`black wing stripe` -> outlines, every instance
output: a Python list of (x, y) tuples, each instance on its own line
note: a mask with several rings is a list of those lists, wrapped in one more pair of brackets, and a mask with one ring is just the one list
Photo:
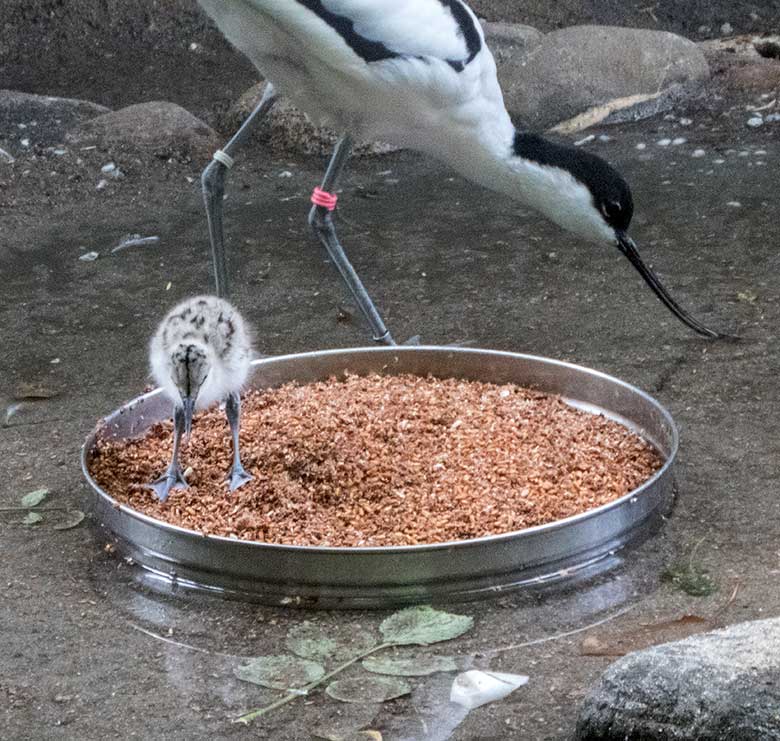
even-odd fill
[[(368, 63), (411, 56), (394, 51), (381, 42), (369, 40), (354, 29), (354, 21), (347, 17), (336, 14), (324, 7), (321, 0), (295, 0), (301, 5), (306, 8), (334, 29), (354, 53)], [(438, 0), (442, 5), (449, 10), (457, 24), (459, 32), (466, 44), (468, 56), (465, 60), (445, 60), (455, 71), (460, 72), (475, 58), (482, 48), (482, 41), (474, 19), (460, 0)]]
[(320, 0), (295, 0), (301, 5), (311, 11), (336, 31), (355, 54), (362, 58), (367, 63), (396, 58), (404, 56), (390, 49), (381, 42), (372, 41), (362, 36), (355, 31), (353, 21), (347, 17), (336, 14), (325, 8)]
[(468, 55), (465, 60), (447, 60), (447, 62), (455, 71), (460, 72), (472, 61), (481, 50), (482, 46), (482, 40), (478, 29), (476, 28), (474, 19), (465, 6), (460, 0), (439, 0), (441, 4), (449, 10), (458, 25), (460, 34), (465, 41)]

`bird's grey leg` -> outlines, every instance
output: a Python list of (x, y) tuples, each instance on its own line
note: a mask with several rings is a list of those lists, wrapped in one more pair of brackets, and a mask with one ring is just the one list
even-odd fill
[(272, 85), (268, 83), (263, 94), (261, 101), (237, 132), (223, 148), (215, 153), (214, 158), (204, 170), (201, 177), (202, 190), (205, 203), (208, 222), (217, 295), (222, 298), (227, 298), (229, 291), (227, 264), (224, 245), (223, 212), (224, 185), (226, 172), (233, 164), (233, 156), (246, 140), (254, 127), (271, 109), (277, 97)]
[(174, 437), (172, 459), (166, 471), (162, 476), (147, 487), (153, 490), (161, 502), (166, 501), (171, 489), (179, 488), (186, 489), (188, 485), (182, 474), (178, 461), (180, 441), (185, 425), (184, 408), (177, 404), (174, 408)]
[[(315, 234), (326, 249), (361, 310), (371, 326), (374, 341), (387, 345), (396, 344), (361, 281), (350, 262), (337, 236), (332, 217), (332, 211), (325, 206), (315, 205), (310, 211), (309, 222)], [(338, 142), (321, 185), (321, 190), (329, 194), (333, 193), (351, 150), (351, 138), (345, 134)]]
[(239, 443), (240, 409), (240, 398), (239, 394), (234, 392), (227, 397), (226, 404), (226, 414), (231, 430), (233, 442), (233, 464), (230, 476), (230, 491), (232, 492), (253, 478), (244, 468), (240, 460)]

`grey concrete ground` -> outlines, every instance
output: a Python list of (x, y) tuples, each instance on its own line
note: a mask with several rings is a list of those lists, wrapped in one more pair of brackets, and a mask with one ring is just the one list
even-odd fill
[[(564, 358), (615, 374), (655, 394), (675, 415), (683, 434), (676, 509), (659, 535), (627, 555), (625, 563), (608, 576), (575, 587), (446, 607), (475, 617), (475, 629), (442, 650), (496, 670), (529, 674), (530, 683), (505, 700), (459, 716), (447, 702), (451, 677), (442, 674), (417, 682), (414, 694), (381, 706), (349, 708), (315, 694), (245, 728), (230, 720), (276, 695), (233, 678), (240, 657), (280, 653), (288, 628), (306, 619), (333, 629), (347, 620), (376, 631), (383, 613), (302, 613), (213, 600), (159, 597), (133, 583), (133, 570), (110, 553), (90, 523), (60, 533), (48, 522), (24, 528), (17, 513), (0, 513), (0, 739), (227, 738), (307, 739), (339, 724), (380, 729), (386, 739), (568, 739), (574, 730), (578, 703), (611, 658), (583, 655), (583, 638), (608, 646), (633, 646), (646, 626), (692, 614), (723, 624), (780, 614), (778, 442), (778, 211), (778, 124), (749, 130), (745, 105), (761, 105), (772, 90), (723, 72), (734, 83), (718, 91), (721, 100), (691, 103), (692, 125), (660, 120), (594, 131), (612, 138), (587, 145), (619, 166), (633, 186), (637, 208), (632, 234), (681, 302), (709, 325), (741, 335), (739, 344), (701, 341), (670, 317), (621, 257), (572, 240), (514, 203), (471, 186), (435, 164), (406, 153), (356, 163), (345, 180), (341, 229), (344, 242), (397, 337), (420, 334), (426, 343), (461, 342)], [(0, 394), (8, 407), (26, 382), (58, 394), (50, 399), (27, 401), (0, 431), (4, 478), (0, 507), (14, 507), (25, 492), (48, 486), (51, 506), (89, 507), (78, 465), (79, 445), (97, 418), (140, 391), (147, 381), (146, 343), (156, 321), (176, 299), (207, 287), (207, 246), (195, 166), (119, 152), (91, 151), (64, 155), (21, 153), (13, 167), (0, 161), (0, 278)], [(366, 343), (361, 322), (338, 322), (339, 306), (349, 306), (331, 267), (306, 232), (307, 196), (324, 162), (270, 157), (257, 150), (232, 175), (226, 214), (237, 300), (256, 330), (258, 351), (271, 354)], [(681, 557), (707, 570), (719, 589), (708, 597), (691, 597), (660, 578)], [(105, 255), (123, 234), (159, 234), (159, 246)], [(127, 176), (98, 192), (101, 165), (115, 160)], [(590, 631), (517, 649), (516, 644), (557, 636), (623, 612), (633, 609)], [(90, 249), (102, 253), (95, 263), (77, 260)], [(662, 148), (656, 141), (677, 136), (687, 141)]]
[[(711, 343), (694, 338), (666, 314), (621, 258), (574, 242), (514, 204), (469, 186), (432, 163), (406, 154), (359, 164), (345, 183), (343, 237), (398, 337), (421, 333), (427, 343), (466, 342), (569, 359), (616, 374), (653, 392), (669, 407), (683, 428), (678, 505), (664, 532), (633, 555), (623, 572), (583, 590), (458, 606), (476, 618), (475, 631), (457, 642), (457, 651), (471, 656), (579, 627), (632, 603), (637, 608), (602, 630), (619, 632), (656, 619), (715, 612), (738, 584), (738, 596), (723, 617), (726, 622), (778, 614), (778, 600), (777, 368), (777, 143), (763, 132), (688, 132), (688, 143), (672, 149), (653, 144), (673, 124), (648, 123), (610, 132), (614, 140), (594, 147), (620, 165), (633, 183), (639, 208), (634, 231), (646, 254), (683, 301), (711, 324), (741, 334), (741, 344)], [(328, 704), (314, 697), (246, 730), (228, 721), (262, 695), (232, 678), (230, 655), (255, 655), (278, 652), (287, 627), (307, 617), (333, 626), (344, 619), (336, 614), (307, 615), (215, 601), (162, 599), (131, 585), (129, 568), (107, 553), (89, 526), (65, 532), (21, 527), (16, 516), (3, 516), (0, 567), (4, 738), (246, 738), (304, 739)], [(128, 180), (108, 194), (85, 182), (79, 203), (67, 200), (47, 209), (16, 204), (3, 236), (2, 385), (7, 399), (22, 382), (38, 383), (61, 394), (47, 401), (28, 402), (0, 434), (6, 473), (1, 505), (12, 507), (27, 490), (49, 486), (53, 503), (84, 505), (88, 496), (77, 466), (78, 446), (96, 418), (138, 392), (146, 381), (145, 345), (156, 320), (176, 298), (206, 288), (206, 245), (197, 187), (162, 164), (140, 191)], [(237, 169), (227, 211), (238, 302), (257, 329), (259, 351), (274, 353), (361, 344), (363, 327), (336, 322), (342, 290), (305, 231), (306, 197), (322, 163), (255, 160)], [(580, 635), (479, 660), (495, 669), (528, 673), (532, 682), (505, 702), (472, 712), (453, 733), (453, 738), (566, 738), (573, 727), (577, 703), (608, 660), (580, 656)], [(414, 696), (382, 709), (374, 723), (395, 738), (444, 738), (449, 712), (442, 680), (431, 680)], [(710, 598), (693, 599), (658, 581), (663, 566), (695, 546), (721, 590)], [(76, 258), (90, 249), (104, 252), (124, 233), (160, 234), (161, 245), (84, 263)], [(358, 614), (349, 618), (376, 627), (382, 615)], [(705, 158), (690, 157), (698, 146), (706, 150)]]

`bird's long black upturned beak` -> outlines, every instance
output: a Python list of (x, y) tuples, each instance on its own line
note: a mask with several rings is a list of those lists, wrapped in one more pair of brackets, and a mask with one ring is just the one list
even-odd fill
[(624, 254), (661, 301), (677, 318), (693, 330), (702, 336), (715, 339), (728, 337), (709, 329), (695, 319), (683, 309), (679, 305), (672, 297), (656, 275), (645, 263), (640, 256), (635, 243), (625, 232), (616, 232), (619, 250)]
[(182, 398), (182, 402), (184, 414), (184, 433), (185, 439), (189, 439), (192, 427), (192, 423), (195, 407), (195, 400), (188, 396)]

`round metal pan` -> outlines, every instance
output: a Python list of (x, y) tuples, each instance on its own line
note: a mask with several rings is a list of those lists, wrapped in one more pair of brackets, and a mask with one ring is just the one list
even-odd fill
[(137, 398), (104, 419), (82, 447), (82, 469), (96, 496), (95, 512), (98, 522), (109, 532), (119, 551), (140, 567), (139, 575), (147, 583), (162, 590), (195, 589), (269, 604), (329, 608), (381, 608), (414, 603), (473, 599), (492, 593), (574, 577), (609, 563), (614, 552), (653, 529), (671, 496), (673, 465), (678, 447), (678, 433), (670, 414), (652, 397), (619, 379), (578, 366), (540, 357), (496, 351), (447, 347), (380, 347), (316, 352), (255, 360), (252, 387), (270, 388), (292, 381), (305, 383), (348, 374), (412, 374), (522, 385), (562, 396), (570, 405), (617, 420), (652, 443), (666, 460), (661, 470), (641, 487), (612, 503), (571, 518), (509, 534), (440, 544), (397, 547), (342, 548), (284, 546), (203, 535), (152, 519), (116, 502), (96, 484), (89, 472), (89, 460), (98, 434), (118, 438), (140, 436), (151, 425), (170, 416), (170, 403), (159, 390)]

